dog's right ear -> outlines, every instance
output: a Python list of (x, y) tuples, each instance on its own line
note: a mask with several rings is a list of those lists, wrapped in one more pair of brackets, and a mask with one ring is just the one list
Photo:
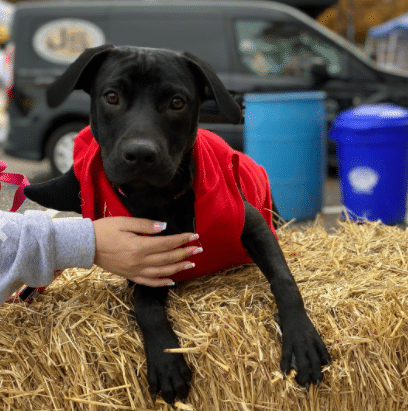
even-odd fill
[(103, 57), (115, 46), (111, 45), (105, 45), (86, 49), (67, 69), (62, 75), (55, 80), (47, 90), (47, 104), (52, 108), (57, 106), (63, 102), (74, 89), (82, 89), (89, 93), (90, 84), (91, 82), (89, 77), (85, 73), (95, 74), (96, 68), (95, 66), (95, 70), (88, 70), (91, 66), (100, 65), (102, 61), (99, 57)]

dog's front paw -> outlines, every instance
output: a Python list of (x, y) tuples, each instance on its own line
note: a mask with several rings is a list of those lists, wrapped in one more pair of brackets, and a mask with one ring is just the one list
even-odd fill
[(299, 385), (303, 386), (309, 389), (311, 383), (318, 386), (323, 379), (322, 366), (330, 364), (330, 356), (323, 342), (305, 312), (301, 314), (282, 321), (275, 316), (282, 330), (282, 351), (281, 368), (285, 376), (292, 368), (298, 371), (295, 378)]
[(152, 397), (155, 399), (157, 394), (161, 392), (163, 399), (174, 408), (174, 405), (176, 398), (183, 400), (187, 398), (189, 391), (192, 373), (185, 360), (182, 354), (176, 353), (168, 353), (164, 352), (148, 360), (148, 380)]

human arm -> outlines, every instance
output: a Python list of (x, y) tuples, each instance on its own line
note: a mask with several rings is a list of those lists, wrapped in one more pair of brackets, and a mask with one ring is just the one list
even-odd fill
[(176, 263), (197, 251), (197, 247), (185, 247), (181, 249), (172, 249), (188, 242), (192, 233), (166, 237), (168, 241), (158, 238), (137, 236), (134, 231), (155, 232), (152, 222), (126, 217), (111, 217), (93, 222), (89, 219), (63, 218), (52, 219), (43, 211), (27, 211), (23, 214), (0, 211), (0, 303), (4, 302), (11, 294), (25, 284), (31, 287), (47, 286), (54, 278), (54, 270), (72, 267), (90, 268), (94, 262), (104, 268), (144, 285), (159, 286), (172, 284), (170, 279), (155, 279), (159, 276), (170, 275), (184, 268), (188, 262)]
[(77, 266), (89, 269), (93, 263), (95, 251), (95, 239), (92, 222), (85, 219), (52, 219), (43, 211), (30, 211), (23, 214), (0, 211), (0, 303), (4, 302), (11, 294), (25, 284), (31, 287), (38, 287), (47, 286), (54, 278), (54, 270)]

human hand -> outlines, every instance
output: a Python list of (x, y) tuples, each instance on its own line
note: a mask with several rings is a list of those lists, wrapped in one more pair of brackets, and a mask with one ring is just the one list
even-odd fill
[(151, 234), (160, 232), (164, 229), (163, 224), (149, 220), (130, 217), (108, 217), (93, 221), (95, 236), (95, 246), (96, 246), (94, 263), (104, 269), (128, 279), (138, 284), (156, 287), (174, 285), (173, 281), (169, 278), (165, 278), (185, 269), (192, 268), (190, 261), (181, 261), (186, 258), (203, 250), (199, 247), (193, 246), (177, 248), (197, 239), (197, 235), (193, 233), (186, 233), (168, 236), (141, 236), (136, 233), (144, 233)]

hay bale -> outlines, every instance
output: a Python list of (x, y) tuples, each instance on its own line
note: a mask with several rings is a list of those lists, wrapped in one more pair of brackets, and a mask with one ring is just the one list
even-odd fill
[[(408, 231), (375, 223), (361, 225), (345, 222), (340, 223), (335, 233), (328, 233), (318, 221), (311, 228), (301, 229), (289, 226), (280, 230), (279, 238), (290, 267), (299, 285), (310, 317), (327, 344), (333, 360), (332, 365), (324, 370), (325, 378), (319, 389), (312, 387), (309, 393), (297, 386), (292, 377), (283, 381), (279, 366), (281, 348), (279, 330), (272, 318), (276, 307), (267, 283), (254, 264), (213, 276), (190, 282), (171, 293), (168, 311), (188, 362), (194, 371), (192, 389), (186, 404), (176, 403), (179, 410), (221, 411), (228, 410), (331, 410), (335, 411), (408, 410), (407, 380), (408, 252)], [(35, 302), (29, 305), (22, 303), (6, 304), (0, 307), (0, 402), (4, 411), (53, 410), (171, 410), (159, 398), (154, 408), (147, 386), (145, 357), (141, 337), (129, 312), (131, 308), (131, 295), (124, 281), (95, 268), (91, 271), (68, 270)]]

